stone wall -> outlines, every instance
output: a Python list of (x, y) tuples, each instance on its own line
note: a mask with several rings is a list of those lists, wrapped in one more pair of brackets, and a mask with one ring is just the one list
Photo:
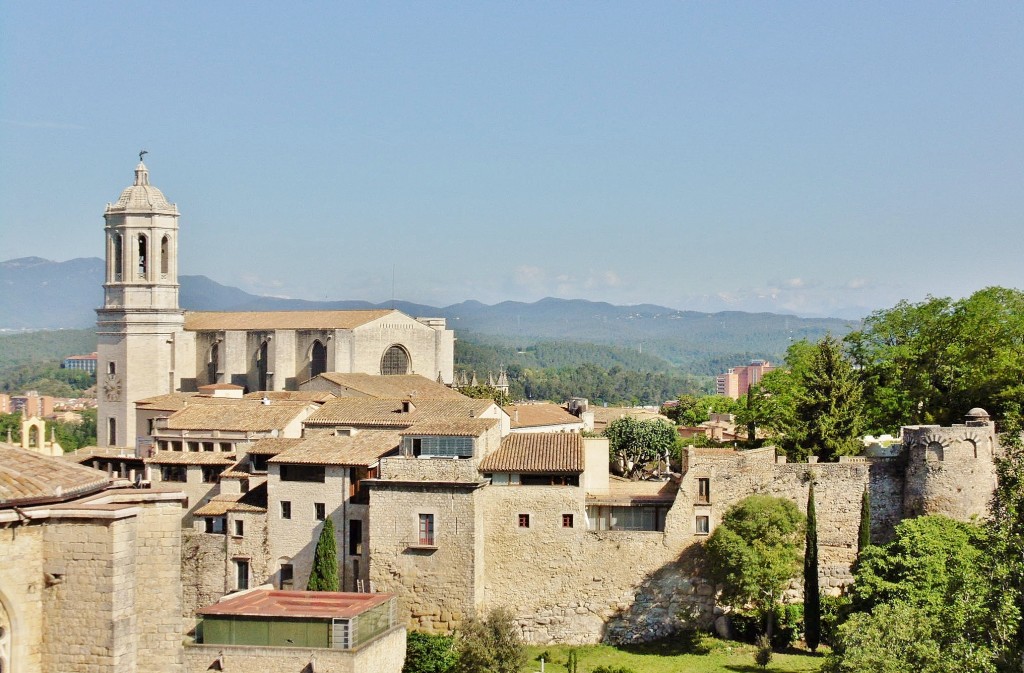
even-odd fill
[(0, 612), (6, 613), (11, 635), (10, 661), (13, 671), (42, 671), (43, 651), (40, 637), (44, 627), (44, 596), (47, 591), (43, 569), (44, 561), (44, 527), (40, 525), (21, 525), (7, 522), (0, 530)]
[[(406, 645), (406, 631), (404, 627), (398, 627), (358, 649), (348, 650), (317, 648), (300, 648), (212, 645), (189, 645), (185, 647), (185, 673), (205, 673), (209, 670), (242, 671), (265, 673), (305, 673), (310, 670), (309, 663), (314, 660), (316, 673), (400, 673), (404, 662)], [(214, 669), (215, 663), (220, 658), (223, 668)]]
[[(464, 619), (472, 617), (483, 598), (483, 558), (484, 530), (477, 501), (478, 489), (472, 484), (449, 486), (441, 484), (399, 484), (377, 481), (372, 483), (370, 494), (370, 528), (369, 532), (370, 578), (376, 590), (397, 593), (399, 597), (399, 619), (407, 622), (410, 627), (430, 632), (447, 632), (458, 628)], [(434, 519), (435, 544), (430, 546), (418, 544), (419, 513), (432, 514)], [(464, 461), (414, 461), (421, 463), (459, 463)]]
[(927, 426), (906, 427), (902, 429), (907, 462), (904, 508), (908, 515), (941, 514), (962, 520), (987, 516), (989, 500), (996, 484), (996, 474), (993, 456), (999, 449), (992, 422), (975, 422), (951, 427)]

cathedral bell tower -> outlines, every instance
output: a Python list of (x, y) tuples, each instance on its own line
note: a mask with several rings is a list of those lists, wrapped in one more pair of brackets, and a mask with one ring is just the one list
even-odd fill
[(179, 213), (176, 205), (169, 203), (160, 190), (150, 184), (148, 169), (142, 161), (141, 151), (133, 184), (125, 189), (116, 203), (107, 205), (105, 212), (106, 266), (103, 307), (97, 310), (98, 359), (97, 363), (98, 403), (97, 433), (99, 447), (135, 447), (138, 434), (135, 417), (135, 400), (171, 392), (175, 389), (175, 346), (183, 330), (184, 314), (178, 305), (177, 246)]

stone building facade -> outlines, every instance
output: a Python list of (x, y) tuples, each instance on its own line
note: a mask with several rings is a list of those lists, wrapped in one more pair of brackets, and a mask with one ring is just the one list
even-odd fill
[(97, 310), (97, 374), (99, 386), (98, 442), (101, 447), (134, 446), (141, 435), (136, 433), (136, 401), (213, 384), (234, 384), (250, 391), (297, 390), (300, 384), (328, 371), (379, 374), (418, 374), (450, 384), (454, 378), (454, 336), (442, 318), (414, 318), (394, 310), (247, 312), (228, 313), (186, 312), (179, 307), (178, 257), (179, 211), (149, 180), (148, 169), (141, 161), (135, 169), (135, 180), (105, 212), (106, 264), (103, 307)]

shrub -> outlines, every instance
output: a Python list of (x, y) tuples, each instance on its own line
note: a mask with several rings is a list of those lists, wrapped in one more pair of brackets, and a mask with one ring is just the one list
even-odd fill
[(451, 636), (437, 635), (413, 631), (407, 634), (407, 650), (403, 673), (447, 673), (452, 670), (457, 662), (457, 654), (454, 648), (454, 640)]

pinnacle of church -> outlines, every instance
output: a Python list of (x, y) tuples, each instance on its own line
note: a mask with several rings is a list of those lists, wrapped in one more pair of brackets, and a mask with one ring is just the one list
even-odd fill
[(133, 184), (125, 189), (116, 203), (107, 205), (107, 212), (154, 212), (177, 215), (178, 211), (176, 205), (169, 203), (161, 190), (150, 184), (148, 169), (141, 160), (135, 168), (135, 179)]

